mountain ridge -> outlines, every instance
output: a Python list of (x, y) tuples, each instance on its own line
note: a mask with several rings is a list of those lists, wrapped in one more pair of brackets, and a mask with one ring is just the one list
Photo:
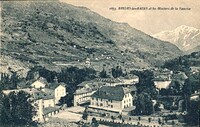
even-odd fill
[(196, 47), (200, 45), (200, 30), (196, 28), (187, 26), (186, 25), (182, 25), (178, 27), (173, 30), (159, 32), (159, 33), (152, 35), (152, 36), (161, 40), (167, 41), (171, 42), (171, 43), (176, 45), (178, 47), (183, 51), (191, 50)]
[(63, 68), (59, 65), (84, 65), (85, 60), (89, 57), (92, 63), (92, 67), (98, 70), (102, 69), (103, 64), (110, 66), (114, 66), (118, 64), (125, 67), (136, 68), (144, 68), (154, 66), (158, 66), (167, 60), (179, 56), (182, 52), (175, 46), (168, 42), (164, 42), (154, 38), (136, 29), (125, 23), (120, 23), (114, 22), (88, 9), (58, 2), (23, 2), (23, 4), (19, 2), (2, 2), (2, 37), (1, 53), (2, 55), (11, 57), (24, 63), (28, 66), (41, 65), (51, 69), (54, 68)]

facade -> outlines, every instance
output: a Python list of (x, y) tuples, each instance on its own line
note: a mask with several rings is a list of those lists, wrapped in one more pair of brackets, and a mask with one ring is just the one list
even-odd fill
[(74, 94), (74, 106), (76, 106), (84, 104), (90, 103), (91, 97), (91, 96), (95, 91), (96, 90), (82, 88), (81, 90), (77, 90)]
[(163, 89), (167, 89), (169, 86), (171, 82), (171, 80), (165, 80), (167, 81), (163, 80), (165, 81), (159, 80), (161, 81), (158, 80), (156, 81), (154, 81), (154, 83), (157, 89), (159, 89), (159, 90), (163, 88)]
[(78, 89), (75, 91), (74, 96), (74, 106), (82, 105), (86, 104), (90, 104), (92, 94), (99, 88), (104, 85), (105, 85), (105, 83), (92, 81), (88, 81), (84, 82), (78, 85)]
[(31, 85), (31, 87), (38, 89), (43, 88), (45, 88), (47, 84), (47, 82), (44, 78), (40, 77), (38, 80), (34, 81)]
[(56, 104), (60, 102), (58, 101), (62, 98), (60, 97), (63, 97), (68, 94), (66, 92), (66, 87), (62, 84), (61, 84), (57, 86), (54, 91), (55, 98), (55, 102)]
[(121, 78), (122, 83), (126, 85), (131, 85), (135, 84), (139, 82), (139, 77), (135, 75), (128, 75), (123, 78)]
[(129, 111), (130, 111), (134, 109), (133, 102), (133, 97), (131, 93), (131, 89), (125, 88), (121, 86), (103, 86), (95, 92), (92, 96), (91, 100), (91, 104), (89, 107), (90, 112), (96, 113), (99, 114), (103, 114), (107, 116), (115, 115), (120, 114), (122, 114), (124, 110), (128, 111), (127, 109), (131, 109)]
[(165, 89), (169, 88), (170, 85), (172, 81), (169, 75), (167, 76), (161, 76), (154, 78), (154, 85), (155, 85), (157, 89), (162, 90), (160, 89)]

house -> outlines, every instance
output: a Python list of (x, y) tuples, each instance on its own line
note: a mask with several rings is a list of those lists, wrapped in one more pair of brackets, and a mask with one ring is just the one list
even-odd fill
[(155, 78), (154, 79), (154, 85), (155, 85), (157, 89), (162, 90), (160, 89), (165, 89), (169, 88), (170, 85), (172, 81), (170, 76), (168, 76), (170, 75), (166, 76), (161, 75)]
[(67, 95), (66, 90), (66, 88), (64, 84), (60, 84), (55, 88), (54, 92), (55, 96), (55, 103), (57, 104), (61, 98), (62, 97), (66, 96)]
[(42, 88), (40, 92), (43, 94), (43, 108), (52, 107), (56, 106), (55, 105), (54, 94), (54, 90), (47, 88), (43, 88), (43, 90)]
[(116, 115), (123, 114), (123, 112), (127, 114), (126, 115), (135, 108), (133, 105), (133, 97), (131, 93), (132, 91), (136, 91), (136, 87), (135, 89), (131, 89), (125, 88), (121, 86), (103, 86), (97, 90), (91, 97), (91, 105), (89, 105), (89, 109), (88, 107), (89, 112), (101, 115), (111, 116)]
[(122, 82), (125, 87), (127, 87), (133, 85), (137, 83), (139, 83), (139, 77), (135, 75), (130, 75), (130, 74), (122, 78), (119, 78), (121, 82)]
[(54, 94), (55, 104), (58, 104), (60, 99), (62, 98), (60, 97), (63, 97), (67, 95), (66, 88), (66, 84), (62, 83), (54, 82), (56, 83), (49, 83), (49, 84), (48, 88), (52, 90), (53, 90)]
[(116, 86), (123, 83), (122, 80), (121, 80), (118, 78), (98, 78), (94, 79), (94, 82), (101, 82), (106, 84), (104, 85), (111, 86)]
[(33, 82), (31, 85), (32, 88), (41, 89), (39, 88), (44, 88), (48, 83), (45, 78), (41, 77), (40, 78)]
[(78, 89), (74, 92), (74, 106), (88, 104), (90, 104), (91, 99), (91, 95), (99, 88), (104, 85), (105, 85), (105, 83), (99, 82), (95, 82), (92, 80), (93, 81), (88, 81), (82, 82), (82, 83), (78, 85)]
[(200, 67), (197, 67), (193, 66), (191, 67), (190, 68), (190, 72), (194, 74), (200, 72)]

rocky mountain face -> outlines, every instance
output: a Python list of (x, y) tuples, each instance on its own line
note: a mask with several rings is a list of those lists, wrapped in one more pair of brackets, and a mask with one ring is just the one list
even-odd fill
[[(180, 49), (183, 51), (189, 51), (189, 50), (191, 51), (198, 46), (200, 46), (200, 30), (192, 27), (182, 25), (182, 26), (176, 28), (176, 29), (169, 31), (164, 31), (154, 35), (152, 36), (161, 40), (170, 42), (174, 44)], [(199, 49), (198, 51), (200, 51)]]
[(55, 2), (25, 2), (27, 1), (19, 2), (8, 2), (4, 1), (2, 3), (1, 14), (2, 12), (1, 21), (1, 62), (3, 62), (2, 67), (9, 68), (14, 68), (9, 63), (7, 57), (11, 60), (16, 61), (15, 64), (25, 69), (37, 65), (44, 66), (49, 69), (59, 70), (61, 68), (68, 66), (85, 66), (85, 64), (91, 63), (90, 66), (97, 70), (101, 70), (103, 66), (111, 66), (120, 65), (125, 68), (144, 68), (163, 65), (164, 61), (180, 56), (182, 52), (174, 45), (168, 42), (161, 41), (150, 36), (138, 30), (131, 27), (127, 24), (123, 23), (118, 23), (105, 18), (94, 12), (84, 7), (76, 7), (65, 3)]

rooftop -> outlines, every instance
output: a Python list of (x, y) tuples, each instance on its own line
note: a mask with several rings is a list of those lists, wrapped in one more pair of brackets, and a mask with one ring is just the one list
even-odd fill
[(115, 100), (118, 101), (122, 101), (124, 97), (124, 96), (126, 93), (130, 93), (131, 91), (132, 90), (128, 88), (124, 88), (121, 86), (103, 86), (95, 92), (92, 96), (93, 97), (105, 99)]
[(43, 112), (45, 115), (52, 112), (56, 111), (60, 109), (60, 106), (56, 106), (54, 107), (50, 107), (44, 108)]

